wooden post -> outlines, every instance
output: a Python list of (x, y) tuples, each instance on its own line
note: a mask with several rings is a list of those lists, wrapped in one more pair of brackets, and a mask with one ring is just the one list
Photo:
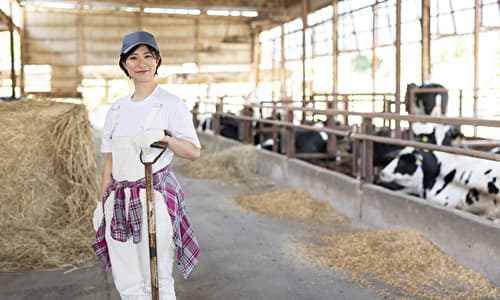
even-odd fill
[[(273, 146), (272, 148), (273, 152), (278, 152), (278, 129), (273, 123), (272, 128), (272, 132)], [(272, 119), (275, 120), (277, 120), (277, 116), (276, 112), (275, 105), (273, 105), (272, 115)]]
[[(253, 144), (252, 133), (252, 121), (246, 120), (239, 120), (239, 124), (238, 128), (239, 136), (240, 141), (247, 144)], [(242, 108), (241, 115), (244, 116), (249, 117), (253, 117), (253, 109), (252, 107), (248, 105), (244, 105), (243, 110)]]
[(372, 12), (373, 16), (372, 21), (372, 62), (371, 66), (372, 84), (372, 91), (375, 92), (376, 90), (376, 80), (377, 58), (376, 54), (377, 42), (376, 26), (377, 18), (377, 7), (375, 3), (372, 7)]
[(280, 78), (280, 95), (279, 99), (281, 100), (286, 98), (287, 94), (286, 85), (287, 74), (286, 73), (285, 62), (286, 58), (285, 55), (285, 38), (284, 25), (281, 25), (281, 32), (280, 41), (281, 45), (280, 58), (280, 72), (279, 70)]
[[(337, 137), (335, 134), (329, 133), (328, 132), (327, 149), (327, 153), (334, 157), (336, 156), (337, 148)], [(333, 114), (329, 113), (327, 116), (327, 128), (334, 128), (335, 126), (335, 119)], [(330, 101), (328, 102), (327, 103), (327, 109), (332, 109), (333, 107), (334, 102)]]
[(431, 34), (430, 29), (430, 0), (422, 0), (422, 15), (421, 30), (422, 38), (421, 36), (422, 44), (421, 46), (422, 50), (421, 70), (421, 74), (422, 84), (430, 80), (431, 69), (430, 54), (430, 38)]
[[(373, 183), (373, 142), (371, 141), (363, 140), (362, 145), (361, 167), (362, 171), (362, 181), (366, 183)], [(362, 123), (362, 134), (372, 134), (373, 130), (372, 123), (372, 118), (363, 118)]]
[(338, 91), (338, 23), (339, 19), (338, 12), (338, 0), (333, 0), (332, 6), (333, 10), (332, 23), (333, 27), (332, 32), (332, 47), (333, 45), (332, 54), (332, 61), (333, 67), (332, 65), (333, 74), (332, 79), (333, 83), (332, 88), (332, 93), (337, 95)]
[[(306, 52), (306, 31), (308, 27), (307, 20), (308, 13), (309, 7), (309, 1), (307, 0), (302, 0), (302, 21), (303, 25), (302, 32), (302, 101), (303, 107), (306, 107)], [(302, 121), (300, 122), (304, 123), (306, 118), (306, 114), (304, 110), (302, 113)]]
[(11, 95), (12, 99), (16, 99), (16, 79), (15, 64), (14, 37), (14, 25), (12, 21), (12, 19), (10, 19), (8, 24), (10, 41), (10, 53), (11, 73)]
[[(401, 98), (400, 100), (401, 92), (401, 82), (400, 84), (401, 76), (401, 0), (396, 0), (396, 40), (395, 44), (396, 48), (396, 82), (395, 93), (396, 97), (395, 102), (396, 107), (395, 108), (395, 113), (399, 115), (400, 114)], [(401, 125), (399, 120), (396, 120), (395, 125), (396, 138), (401, 138)]]
[[(479, 35), (481, 24), (481, 5), (480, 7), (481, 0), (475, 0), (475, 7), (474, 30), (474, 89), (473, 94), (474, 92), (473, 100), (474, 98), (473, 109), (473, 117), (476, 118), (478, 117), (478, 99), (479, 77)], [(477, 126), (474, 126), (474, 136), (477, 136)]]
[[(360, 143), (358, 139), (353, 139), (352, 142), (352, 175), (358, 178), (361, 177), (359, 173), (359, 163), (360, 157), (359, 153)], [(358, 131), (358, 125), (354, 124), (352, 128), (352, 133), (357, 133)]]
[(214, 135), (219, 135), (220, 133), (220, 119), (221, 121), (220, 113), (224, 112), (223, 111), (223, 105), (222, 100), (224, 98), (219, 98), (219, 99), (215, 105), (216, 105), (216, 111), (214, 115), (213, 114), (213, 119), (212, 121), (214, 122), (213, 127)]

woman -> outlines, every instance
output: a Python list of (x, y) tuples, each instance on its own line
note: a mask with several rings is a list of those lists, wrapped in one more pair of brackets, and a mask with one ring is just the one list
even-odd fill
[(140, 160), (141, 152), (145, 161), (152, 161), (162, 150), (149, 147), (153, 142), (160, 141), (167, 143), (168, 147), (153, 166), (153, 178), (156, 225), (159, 289), (160, 299), (175, 299), (174, 283), (172, 275), (172, 268), (175, 249), (177, 264), (186, 279), (198, 261), (199, 248), (187, 218), (184, 203), (184, 194), (177, 181), (170, 165), (174, 154), (193, 161), (199, 157), (201, 147), (192, 121), (191, 114), (183, 101), (161, 88), (155, 83), (154, 78), (161, 63), (159, 48), (152, 34), (141, 30), (124, 36), (119, 63), (120, 67), (134, 83), (134, 92), (119, 99), (112, 105), (106, 117), (100, 151), (107, 154), (103, 170), (101, 200), (94, 214), (94, 225), (97, 231), (93, 248), (106, 270), (112, 267), (115, 286), (123, 299), (151, 299), (151, 292), (144, 170), (144, 166)]

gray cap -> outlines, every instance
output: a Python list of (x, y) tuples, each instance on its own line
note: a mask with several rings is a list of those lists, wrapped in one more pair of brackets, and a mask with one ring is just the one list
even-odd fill
[(152, 34), (144, 31), (136, 31), (138, 32), (131, 33), (124, 36), (121, 50), (121, 54), (127, 53), (129, 51), (135, 46), (143, 44), (148, 45), (159, 51), (159, 48)]

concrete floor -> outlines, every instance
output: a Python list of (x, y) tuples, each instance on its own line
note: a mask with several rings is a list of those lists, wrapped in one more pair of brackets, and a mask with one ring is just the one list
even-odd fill
[[(178, 269), (174, 271), (178, 300), (197, 299), (288, 299), (379, 299), (373, 290), (361, 288), (346, 279), (346, 275), (332, 270), (318, 269), (311, 265), (289, 245), (291, 241), (304, 235), (306, 230), (300, 226), (250, 212), (239, 208), (233, 201), (233, 196), (253, 192), (249, 187), (228, 187), (212, 181), (185, 178), (178, 173), (178, 177), (185, 191), (189, 213), (202, 250), (200, 264), (188, 280), (183, 280)], [(39, 271), (23, 273), (0, 273), (0, 300), (26, 299), (70, 299), (74, 300), (107, 299), (119, 299), (113, 286), (111, 273), (105, 274), (96, 263), (92, 266), (70, 270)], [(398, 291), (394, 291), (393, 295), (399, 295)]]

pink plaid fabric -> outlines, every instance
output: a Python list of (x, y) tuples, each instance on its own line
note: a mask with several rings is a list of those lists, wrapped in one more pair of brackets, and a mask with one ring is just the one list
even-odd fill
[[(200, 249), (194, 233), (187, 218), (187, 213), (184, 201), (184, 194), (173, 172), (171, 166), (166, 166), (153, 174), (153, 188), (162, 194), (167, 205), (172, 223), (173, 233), (173, 239), (177, 249), (177, 264), (185, 279), (189, 276), (198, 262), (198, 258), (200, 254)], [(104, 203), (112, 191), (115, 192), (114, 208), (113, 217), (111, 223), (111, 235), (113, 239), (124, 242), (132, 236), (134, 243), (139, 243), (141, 239), (142, 211), (142, 206), (139, 195), (140, 188), (145, 189), (145, 177), (135, 182), (125, 181), (116, 182), (112, 177), (112, 181), (105, 193), (102, 202), (104, 211)], [(105, 238), (106, 223), (104, 216), (97, 231), (93, 246), (94, 251), (101, 262), (106, 271), (111, 268), (111, 264)], [(129, 202), (128, 216), (125, 218), (125, 188), (131, 189), (131, 194)]]

